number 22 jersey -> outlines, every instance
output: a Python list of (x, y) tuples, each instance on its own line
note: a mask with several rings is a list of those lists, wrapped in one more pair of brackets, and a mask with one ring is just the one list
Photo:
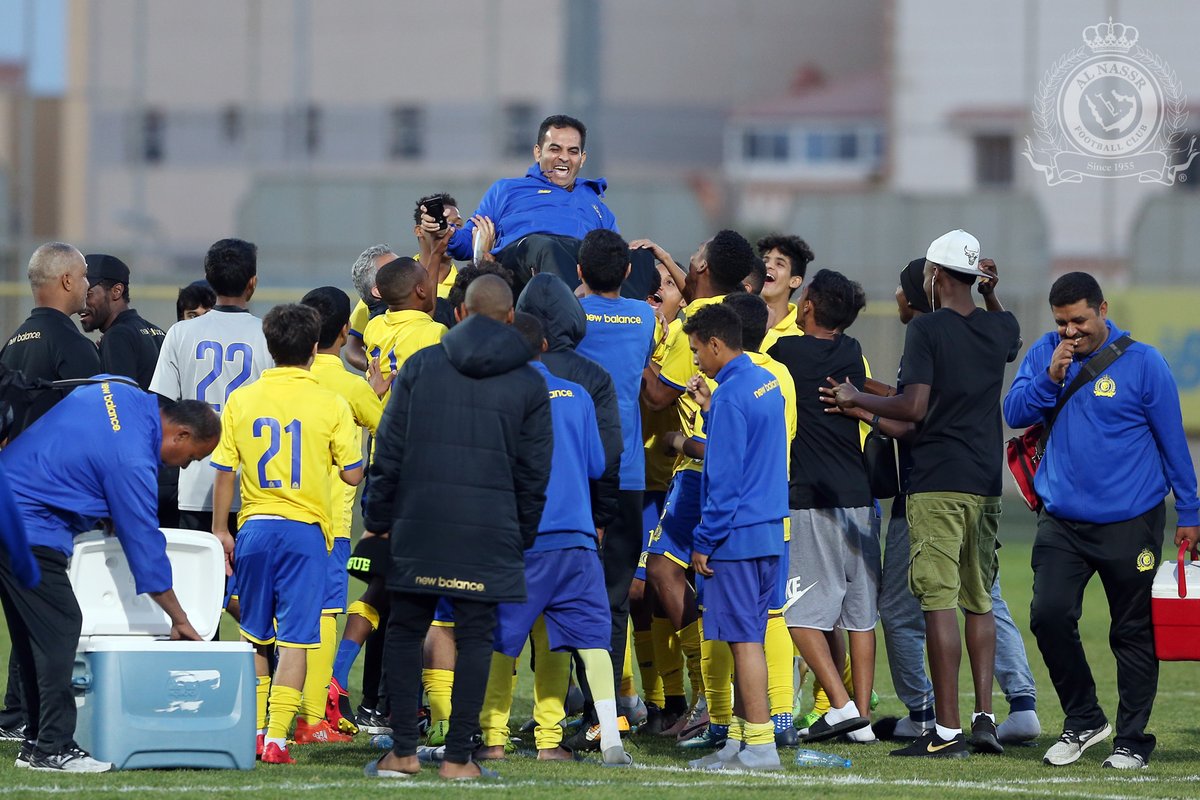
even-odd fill
[[(172, 400), (197, 399), (206, 402), (219, 414), (223, 409), (230, 394), (236, 389), (257, 380), (263, 371), (274, 366), (262, 330), (262, 320), (243, 309), (230, 306), (218, 306), (200, 317), (176, 323), (167, 331), (149, 390)], [(211, 511), (213, 476), (209, 457), (180, 470), (178, 507), (185, 511)], [(238, 510), (239, 502), (235, 495), (233, 510)]]

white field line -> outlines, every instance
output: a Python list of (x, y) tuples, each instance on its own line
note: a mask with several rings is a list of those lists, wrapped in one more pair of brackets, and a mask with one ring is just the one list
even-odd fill
[[(1113, 793), (1101, 793), (1082, 787), (1073, 791), (1064, 789), (1048, 790), (1049, 785), (1065, 787), (1075, 784), (1106, 782), (1115, 789), (1122, 784), (1155, 784), (1194, 783), (1200, 780), (1200, 775), (1163, 777), (1140, 775), (1108, 779), (1093, 777), (1048, 777), (1044, 779), (1008, 780), (1003, 784), (965, 780), (885, 779), (846, 774), (838, 775), (820, 774), (815, 769), (803, 772), (730, 774), (729, 779), (671, 780), (641, 780), (635, 785), (640, 788), (681, 788), (686, 789), (731, 787), (752, 780), (759, 784), (802, 787), (901, 786), (945, 790), (971, 790), (1002, 794), (1028, 794), (1034, 785), (1038, 796), (1095, 800), (1139, 800), (1138, 796)], [(153, 786), (87, 781), (72, 786), (25, 784), (5, 786), (5, 793), (68, 794), (87, 790), (121, 794), (183, 794), (264, 793), (268, 795), (298, 792), (323, 792), (333, 789), (380, 792), (409, 789), (428, 790), (439, 784), (424, 780), (380, 779), (371, 781), (364, 779), (352, 781), (345, 780), (313, 783), (278, 782), (217, 786)], [(566, 778), (554, 780), (532, 780), (464, 782), (455, 786), (455, 790), (487, 791), (519, 788), (618, 787), (631, 785), (620, 781)], [(638, 771), (695, 774), (692, 770), (674, 767), (638, 766)], [(1158, 796), (1184, 798), (1193, 797), (1194, 793), (1186, 789), (1184, 794)]]

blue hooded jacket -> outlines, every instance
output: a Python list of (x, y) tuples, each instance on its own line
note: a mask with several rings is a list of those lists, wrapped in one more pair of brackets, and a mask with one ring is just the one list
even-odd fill
[[(1178, 390), (1167, 363), (1155, 348), (1136, 341), (1102, 373), (1092, 386), (1083, 386), (1067, 401), (1053, 425), (1034, 485), (1048, 512), (1062, 519), (1101, 524), (1135, 518), (1162, 502), (1169, 489), (1174, 492), (1180, 527), (1200, 524), (1200, 503), (1197, 499), (1197, 482), (1182, 424)], [(1061, 340), (1057, 332), (1048, 332), (1029, 349), (1003, 402), (1004, 417), (1011, 427), (1021, 428), (1043, 421), (1056, 404), (1061, 391), (1073, 381), (1086, 362), (1103, 348), (1071, 362), (1061, 387), (1047, 375), (1051, 356)], [(1108, 335), (1103, 347), (1126, 333), (1107, 321)]]
[[(553, 184), (542, 173), (538, 163), (534, 163), (523, 178), (507, 178), (496, 181), (481, 199), (475, 214), (489, 217), (496, 225), (496, 241), (491, 253), (496, 254), (508, 245), (532, 234), (552, 234), (582, 239), (592, 230), (601, 228), (618, 231), (615, 217), (602, 199), (608, 183), (603, 179), (577, 179), (571, 191)], [(453, 234), (448, 245), (448, 252), (457, 260), (472, 260), (474, 223), (469, 221)]]

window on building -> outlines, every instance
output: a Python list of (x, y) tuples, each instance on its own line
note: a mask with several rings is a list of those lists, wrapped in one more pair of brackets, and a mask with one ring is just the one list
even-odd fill
[(388, 151), (391, 159), (414, 159), (423, 156), (424, 116), (421, 108), (414, 106), (397, 106), (391, 109)]
[(976, 183), (981, 186), (1012, 186), (1014, 175), (1012, 137), (1007, 135), (977, 135), (974, 140)]
[(744, 161), (767, 161), (774, 162), (787, 161), (789, 157), (789, 137), (786, 131), (754, 129), (749, 129), (743, 132), (742, 147), (742, 153)]
[(501, 152), (505, 158), (522, 158), (528, 156), (535, 141), (538, 121), (534, 104), (517, 102), (507, 104), (503, 110), (503, 122)]
[(223, 141), (228, 144), (236, 144), (240, 142), (244, 133), (244, 119), (240, 107), (234, 104), (230, 104), (223, 109), (220, 116), (220, 128)]
[(316, 104), (310, 104), (304, 109), (303, 120), (303, 141), (305, 152), (310, 155), (314, 155), (318, 152), (320, 145), (322, 114), (321, 110)]
[(158, 163), (162, 161), (165, 154), (165, 135), (166, 121), (164, 112), (158, 109), (144, 109), (141, 116), (140, 154), (143, 161), (147, 163)]

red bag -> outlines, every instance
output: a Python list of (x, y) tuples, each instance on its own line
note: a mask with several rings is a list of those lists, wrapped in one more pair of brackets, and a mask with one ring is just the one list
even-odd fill
[(1127, 335), (1122, 335), (1088, 360), (1072, 382), (1061, 394), (1055, 406), (1046, 418), (1046, 422), (1030, 426), (1021, 435), (1008, 440), (1006, 444), (1006, 457), (1007, 465), (1026, 504), (1033, 512), (1041, 511), (1042, 503), (1034, 488), (1034, 478), (1044, 454), (1050, 429), (1068, 399), (1083, 386), (1095, 380), (1101, 372), (1109, 367), (1134, 341)]
[(1194, 554), (1190, 562), (1185, 560), (1189, 546), (1186, 541), (1180, 547), (1177, 561), (1164, 561), (1156, 574), (1151, 594), (1151, 614), (1157, 658), (1162, 661), (1200, 661), (1200, 592), (1200, 567)]
[(1038, 423), (1028, 428), (1020, 435), (1009, 439), (1006, 444), (1006, 454), (1007, 466), (1024, 501), (1031, 511), (1038, 512), (1042, 505), (1034, 487), (1034, 477), (1044, 453), (1044, 424)]

